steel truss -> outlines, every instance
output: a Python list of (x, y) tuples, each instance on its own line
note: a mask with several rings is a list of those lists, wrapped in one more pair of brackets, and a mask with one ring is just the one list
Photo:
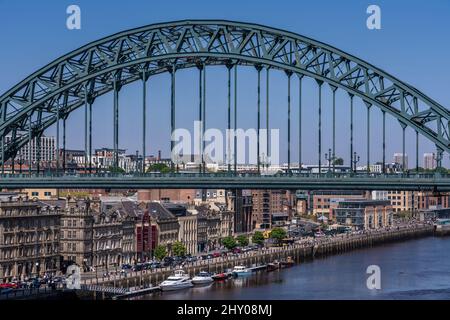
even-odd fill
[[(290, 74), (296, 73), (298, 77), (308, 76), (316, 79), (318, 83), (327, 82), (334, 88), (341, 88), (351, 95), (360, 97), (369, 107), (373, 105), (397, 118), (403, 126), (408, 126), (434, 143), (440, 152), (450, 152), (450, 135), (449, 131), (450, 111), (418, 90), (368, 63), (329, 45), (294, 33), (254, 24), (211, 20), (186, 20), (151, 25), (119, 33), (91, 43), (63, 56), (29, 76), (0, 97), (0, 164), (13, 157), (29, 140), (42, 135), (43, 131), (60, 119), (64, 121), (70, 113), (87, 102), (91, 106), (96, 98), (111, 91), (118, 92), (122, 86), (138, 80), (145, 81), (152, 75), (177, 69), (210, 65), (248, 65), (283, 70)], [(13, 138), (7, 144), (4, 137), (9, 134)]]

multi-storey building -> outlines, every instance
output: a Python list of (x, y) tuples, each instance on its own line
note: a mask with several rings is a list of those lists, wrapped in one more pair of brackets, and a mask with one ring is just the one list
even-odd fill
[(292, 216), (292, 205), (294, 201), (293, 195), (289, 192), (285, 190), (252, 190), (252, 200), (253, 204), (252, 211), (252, 220), (253, 224), (251, 230), (255, 228), (268, 229), (272, 228), (272, 225), (278, 224), (290, 219)]
[(321, 191), (312, 191), (309, 193), (308, 206), (308, 211), (314, 215), (329, 217), (328, 216), (330, 213), (330, 204), (339, 200), (346, 199), (355, 199), (368, 198), (365, 191), (339, 191), (323, 190)]
[(253, 208), (252, 195), (251, 190), (236, 190), (233, 192), (229, 191), (227, 195), (228, 210), (234, 212), (234, 233), (244, 233), (249, 232), (253, 230), (252, 215), (252, 206)]
[(60, 208), (51, 206), (38, 201), (30, 201), (26, 198), (18, 197), (16, 198), (12, 195), (8, 195), (6, 200), (0, 194), (0, 282), (9, 281), (15, 279), (22, 279), (34, 276), (41, 276), (47, 273), (54, 273), (59, 270), (59, 250), (61, 214)]
[(28, 189), (23, 189), (22, 192), (26, 193), (29, 199), (34, 200), (49, 200), (56, 199), (58, 196), (58, 190), (56, 189), (40, 189), (26, 188)]
[(135, 231), (136, 239), (136, 251), (137, 259), (142, 262), (151, 259), (152, 255), (151, 256), (152, 248), (152, 237), (151, 230), (152, 232), (150, 216), (147, 209), (137, 218)]
[(408, 156), (405, 152), (405, 154), (401, 153), (394, 153), (393, 160), (393, 162), (399, 165), (404, 169), (406, 170), (409, 168), (408, 163)]
[(137, 207), (133, 202), (124, 200), (116, 202), (110, 202), (102, 203), (99, 199), (89, 200), (79, 200), (69, 197), (66, 202), (66, 205), (62, 219), (62, 227), (61, 250), (62, 258), (65, 263), (76, 263), (81, 266), (86, 270), (91, 267), (105, 266), (105, 267), (113, 265), (118, 266), (123, 263), (131, 263), (137, 258), (136, 249), (135, 229), (138, 218)]
[(138, 196), (137, 200), (141, 202), (155, 201), (170, 202), (181, 202), (190, 204), (194, 202), (195, 194), (196, 194), (195, 189), (149, 189), (147, 190), (138, 190)]
[(156, 202), (150, 202), (146, 203), (142, 203), (141, 206), (143, 206), (144, 210), (148, 210), (151, 218), (153, 228), (152, 229), (152, 236), (155, 240), (152, 243), (152, 251), (157, 247), (155, 246), (161, 245), (166, 247), (169, 253), (171, 253), (171, 249), (174, 242), (178, 241), (178, 236), (180, 228), (178, 218), (174, 215), (160, 203)]
[(88, 270), (89, 267), (95, 265), (94, 260), (94, 217), (92, 213), (89, 201), (79, 200), (70, 197), (65, 201), (60, 202), (60, 206), (64, 208), (64, 213), (61, 219), (61, 234), (60, 251), (63, 262), (74, 262), (78, 265), (83, 267), (84, 270)]
[(432, 170), (436, 169), (436, 161), (435, 154), (433, 153), (424, 153), (423, 158), (423, 166), (425, 170)]
[[(21, 159), (24, 163), (29, 165), (29, 161), (31, 156), (31, 163), (34, 167), (37, 163), (38, 159), (43, 163), (50, 163), (56, 160), (56, 146), (55, 137), (51, 136), (46, 136), (42, 135), (40, 138), (36, 137), (22, 147), (17, 154), (16, 159)], [(10, 142), (12, 137), (9, 134), (6, 138), (6, 143)]]
[(338, 224), (349, 226), (357, 230), (370, 229), (376, 229), (384, 227), (391, 226), (393, 221), (393, 212), (389, 201), (381, 200), (353, 199), (338, 201), (335, 207), (333, 206), (331, 210), (332, 219), (335, 219)]

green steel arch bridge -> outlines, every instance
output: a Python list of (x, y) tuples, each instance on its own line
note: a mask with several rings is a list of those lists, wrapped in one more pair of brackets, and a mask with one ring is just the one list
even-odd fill
[[(290, 32), (255, 24), (218, 20), (185, 20), (156, 24), (121, 32), (88, 44), (61, 57), (35, 72), (0, 96), (0, 163), (2, 172), (0, 188), (31, 186), (40, 187), (124, 188), (169, 188), (214, 187), (259, 188), (352, 189), (450, 190), (450, 179), (445, 175), (418, 175), (419, 134), (436, 146), (436, 163), (440, 168), (444, 152), (450, 152), (450, 111), (420, 91), (365, 61), (324, 43)], [(177, 70), (194, 67), (199, 73), (199, 93), (198, 120), (204, 124), (206, 117), (205, 93), (206, 81), (206, 69), (210, 66), (222, 66), (228, 70), (228, 90), (227, 129), (236, 128), (238, 116), (237, 97), (238, 67), (253, 67), (257, 74), (257, 104), (258, 173), (261, 165), (260, 142), (261, 114), (264, 108), (261, 104), (261, 74), (266, 78), (266, 127), (269, 128), (269, 74), (282, 71), (288, 79), (286, 123), (287, 127), (287, 173), (269, 176), (241, 174), (237, 172), (236, 148), (233, 153), (234, 163), (229, 163), (227, 172), (220, 174), (173, 174), (167, 175), (145, 174), (143, 162), (139, 173), (122, 176), (92, 173), (92, 108), (97, 98), (108, 93), (113, 94), (113, 142), (114, 168), (119, 166), (119, 95), (123, 87), (134, 82), (142, 82), (142, 154), (146, 156), (147, 138), (146, 118), (147, 106), (147, 82), (151, 76), (169, 72), (171, 80), (170, 132), (176, 129), (175, 79)], [(350, 124), (349, 157), (354, 158), (353, 99), (361, 99), (367, 109), (367, 168), (370, 168), (370, 117), (372, 109), (377, 108), (382, 112), (382, 173), (361, 175), (354, 172), (347, 174), (294, 174), (291, 170), (291, 109), (291, 80), (295, 76), (298, 81), (298, 126), (299, 130), (298, 163), (302, 164), (302, 150), (312, 145), (302, 140), (302, 81), (305, 77), (314, 79), (317, 84), (318, 105), (317, 144), (313, 145), (317, 152), (319, 172), (322, 172), (322, 87), (328, 84), (332, 94), (333, 121), (331, 158), (336, 156), (336, 91), (343, 90), (348, 94)], [(403, 157), (403, 175), (389, 175), (386, 171), (386, 114), (398, 120), (402, 129), (402, 150), (405, 155), (405, 130), (410, 127), (416, 134), (416, 175), (409, 175), (405, 169), (405, 157)], [(68, 174), (65, 161), (66, 143), (66, 120), (71, 113), (81, 107), (85, 107), (85, 167), (91, 172), (80, 176)], [(40, 138), (46, 129), (56, 124), (56, 168), (52, 175), (44, 175), (39, 152), (35, 171), (31, 170), (32, 159), (21, 159), (29, 162), (29, 173), (13, 172), (19, 151), (35, 138), (40, 151)], [(11, 164), (12, 172), (5, 173), (5, 164)], [(59, 143), (62, 125), (62, 149)], [(170, 141), (172, 151), (174, 142)]]

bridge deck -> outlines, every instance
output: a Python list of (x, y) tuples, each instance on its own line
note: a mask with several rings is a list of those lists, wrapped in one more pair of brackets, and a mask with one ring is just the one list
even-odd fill
[(43, 175), (39, 176), (19, 175), (8, 175), (0, 176), (0, 188), (10, 189), (21, 188), (52, 188), (87, 189), (91, 188), (122, 189), (207, 189), (254, 189), (329, 190), (401, 190), (450, 191), (450, 175), (408, 175), (344, 174), (286, 174), (268, 175), (246, 174), (195, 174), (173, 173), (171, 174), (121, 175), (104, 174), (100, 175)]

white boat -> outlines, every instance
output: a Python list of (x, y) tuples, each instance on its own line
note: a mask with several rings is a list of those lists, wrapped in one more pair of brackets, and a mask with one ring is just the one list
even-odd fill
[(192, 282), (194, 285), (207, 284), (211, 283), (214, 281), (210, 273), (203, 271), (202, 271), (194, 277), (192, 278)]
[(232, 269), (232, 274), (236, 276), (242, 276), (251, 274), (252, 270), (244, 266), (235, 266), (233, 270)]
[(170, 276), (164, 281), (159, 285), (162, 291), (167, 291), (183, 289), (193, 287), (192, 281), (186, 273), (181, 269), (175, 271), (174, 275)]

